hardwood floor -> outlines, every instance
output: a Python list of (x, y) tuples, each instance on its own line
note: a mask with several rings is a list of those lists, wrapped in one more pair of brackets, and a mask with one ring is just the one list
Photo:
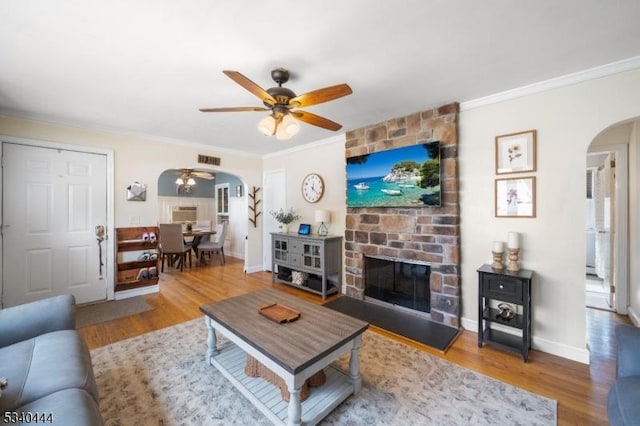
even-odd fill
[[(615, 325), (629, 322), (627, 318), (610, 312), (587, 308), (587, 321), (592, 364), (586, 365), (537, 351), (532, 351), (527, 364), (518, 355), (504, 352), (490, 347), (477, 348), (477, 333), (465, 329), (445, 354), (425, 346), (374, 327), (371, 330), (469, 369), (558, 401), (558, 421), (560, 425), (598, 425), (607, 424), (606, 409), (606, 395), (615, 378), (615, 355), (612, 329)], [(146, 301), (156, 309), (132, 316), (79, 329), (90, 348), (95, 348), (193, 319), (201, 317), (200, 305), (257, 290), (272, 285), (270, 273), (243, 274), (243, 262), (229, 257), (225, 266), (220, 266), (216, 261), (207, 266), (194, 267), (181, 272), (170, 268), (161, 276), (159, 293), (145, 296)], [(315, 303), (322, 303), (320, 296), (276, 283), (273, 287)]]

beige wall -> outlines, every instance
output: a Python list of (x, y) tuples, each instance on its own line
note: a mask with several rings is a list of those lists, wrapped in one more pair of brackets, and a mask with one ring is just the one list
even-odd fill
[[(114, 227), (135, 226), (130, 224), (130, 219), (133, 215), (139, 222), (140, 226), (157, 224), (159, 212), (157, 190), (157, 181), (161, 173), (167, 169), (187, 167), (195, 167), (231, 173), (238, 176), (248, 186), (261, 186), (262, 176), (262, 160), (254, 157), (235, 155), (196, 145), (173, 144), (162, 141), (92, 130), (68, 127), (21, 119), (0, 116), (0, 135), (75, 145), (88, 146), (114, 151)], [(248, 235), (248, 254), (245, 260), (248, 269), (261, 268), (262, 251), (260, 229), (249, 226), (247, 231)], [(135, 180), (148, 185), (147, 202), (126, 202), (126, 187)], [(197, 154), (216, 156), (221, 158), (221, 167), (208, 167), (197, 164)]]
[[(505, 240), (509, 231), (522, 232), (522, 266), (536, 272), (533, 284), (533, 325), (534, 347), (587, 363), (584, 281), (584, 211), (585, 207), (584, 190), (587, 148), (601, 131), (621, 121), (640, 116), (640, 69), (598, 79), (461, 112), (459, 165), (460, 169), (462, 258), (463, 280), (463, 315), (469, 327), (475, 327), (477, 315), (477, 267), (490, 261), (490, 245), (493, 240)], [(528, 129), (537, 129), (537, 217), (533, 219), (499, 219), (494, 217), (493, 207), (494, 157), (494, 136)]]

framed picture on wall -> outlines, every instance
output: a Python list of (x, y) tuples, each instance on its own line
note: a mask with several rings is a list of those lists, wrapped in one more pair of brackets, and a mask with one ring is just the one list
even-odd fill
[(532, 172), (536, 170), (536, 130), (529, 130), (527, 131), (497, 136), (496, 135), (495, 142), (496, 168), (496, 174), (520, 173), (525, 172)]
[(525, 177), (521, 178), (508, 178), (495, 180), (495, 217), (511, 217), (532, 218), (536, 216), (535, 191), (535, 177)]

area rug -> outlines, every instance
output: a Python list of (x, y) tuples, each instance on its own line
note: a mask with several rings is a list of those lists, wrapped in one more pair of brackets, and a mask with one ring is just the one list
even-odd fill
[(145, 300), (141, 295), (129, 298), (80, 306), (76, 309), (76, 327), (79, 328), (129, 316), (154, 309)]
[(376, 326), (445, 352), (460, 332), (457, 328), (442, 324), (388, 307), (347, 296), (343, 296), (324, 304), (323, 306), (354, 317)]
[[(366, 331), (359, 357), (364, 386), (357, 396), (352, 395), (319, 424), (326, 425), (468, 425), (473, 424), (494, 425), (556, 425), (557, 401), (539, 396), (474, 372), (371, 332)], [(202, 318), (100, 348), (91, 351), (100, 397), (101, 411), (107, 425), (269, 425), (270, 421), (259, 411), (214, 368), (205, 363), (206, 329)], [(336, 361), (342, 369), (348, 369), (348, 354)], [(218, 335), (219, 345), (228, 345), (229, 341)]]

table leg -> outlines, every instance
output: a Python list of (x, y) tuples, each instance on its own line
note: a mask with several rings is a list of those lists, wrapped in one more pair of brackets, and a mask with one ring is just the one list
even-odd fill
[(194, 237), (191, 243), (191, 246), (196, 258), (197, 261), (199, 256), (198, 246), (202, 238), (202, 236), (194, 236)]
[(300, 392), (301, 388), (293, 389), (291, 386), (288, 390), (290, 394), (288, 409), (288, 415), (287, 424), (290, 426), (301, 425), (301, 409)]
[(211, 324), (211, 320), (208, 316), (204, 316), (205, 323), (208, 330), (207, 345), (206, 357), (206, 361), (208, 365), (212, 365), (211, 358), (218, 354), (217, 345), (217, 341), (216, 337), (215, 330), (212, 323)]
[(354, 388), (354, 394), (357, 394), (361, 390), (362, 382), (362, 378), (359, 371), (359, 350), (362, 345), (362, 335), (359, 335), (354, 339), (349, 362), (349, 372), (350, 378)]

